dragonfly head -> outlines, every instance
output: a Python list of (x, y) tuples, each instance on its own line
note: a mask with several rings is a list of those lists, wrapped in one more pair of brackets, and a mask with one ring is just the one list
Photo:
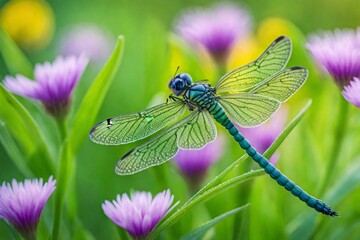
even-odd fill
[(170, 80), (168, 86), (176, 96), (180, 95), (186, 87), (192, 84), (192, 80), (189, 74), (185, 73), (180, 73)]

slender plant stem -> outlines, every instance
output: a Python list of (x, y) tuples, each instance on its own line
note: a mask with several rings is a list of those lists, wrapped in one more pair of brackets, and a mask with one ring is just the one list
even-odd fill
[(174, 213), (163, 222), (150, 234), (149, 239), (155, 239), (160, 233), (162, 231), (166, 228), (174, 224), (181, 217), (188, 213), (191, 209), (201, 202), (204, 202), (224, 191), (237, 185), (250, 180), (261, 175), (265, 174), (264, 169), (257, 169), (259, 170), (254, 170), (232, 178), (210, 189), (209, 189), (199, 196), (195, 198), (191, 198)]
[(58, 118), (56, 122), (57, 124), (60, 140), (60, 144), (63, 144), (65, 140), (67, 135), (67, 131), (66, 120), (65, 118), (60, 118), (59, 120)]
[(60, 238), (60, 233), (62, 216), (64, 204), (64, 200), (66, 191), (67, 184), (68, 184), (71, 173), (72, 164), (71, 163), (71, 158), (70, 154), (69, 147), (66, 141), (67, 132), (65, 119), (61, 119), (57, 121), (62, 146), (60, 151), (59, 168), (56, 194), (55, 197), (54, 218), (53, 221), (53, 230), (52, 239), (56, 240)]
[(125, 230), (123, 228), (117, 227), (116, 227), (119, 238), (119, 239), (124, 240), (129, 240), (131, 239), (129, 235), (130, 234), (127, 234)]
[(226, 63), (217, 63), (217, 78), (218, 80), (224, 75), (228, 72), (227, 71)]
[(37, 232), (35, 232), (37, 231), (33, 232), (24, 238), (27, 240), (37, 240)]
[[(244, 212), (241, 213), (234, 216), (233, 227), (233, 232), (232, 239), (249, 239), (249, 214)], [(236, 201), (238, 206), (246, 205), (249, 201), (250, 196), (251, 192), (252, 186), (254, 182), (255, 181), (251, 180), (247, 182), (246, 182), (236, 188), (237, 196)]]
[[(346, 131), (348, 120), (349, 104), (340, 94), (340, 102), (338, 112), (337, 120), (335, 128), (334, 140), (329, 162), (328, 162), (326, 171), (320, 191), (320, 195), (324, 195), (327, 189), (331, 183), (332, 178), (337, 165), (337, 163), (340, 158), (340, 154), (343, 142), (343, 138)], [(312, 232), (311, 239), (315, 237), (319, 229), (323, 226), (324, 222), (324, 217), (318, 222), (317, 222), (316, 226)]]
[(347, 123), (349, 108), (349, 103), (341, 96), (343, 95), (339, 95), (340, 97), (340, 101), (338, 113), (337, 120), (335, 127), (334, 139), (333, 143), (332, 150), (325, 174), (322, 185), (320, 190), (320, 194), (323, 196), (330, 184), (335, 171), (342, 147), (344, 134), (347, 127)]

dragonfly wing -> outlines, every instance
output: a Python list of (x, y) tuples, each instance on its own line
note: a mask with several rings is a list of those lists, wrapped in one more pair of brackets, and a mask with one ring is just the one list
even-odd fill
[(285, 102), (289, 98), (304, 84), (308, 76), (308, 72), (307, 69), (300, 67), (292, 67), (280, 72), (279, 73), (264, 81), (259, 84), (248, 93), (254, 94), (271, 97), (276, 99), (281, 102)]
[(286, 65), (290, 57), (291, 53), (291, 42), (289, 38), (282, 36), (274, 41), (264, 52), (258, 59), (246, 65), (240, 67), (230, 72), (225, 75), (216, 83), (215, 88), (218, 93), (236, 93), (243, 92), (254, 87), (256, 85), (274, 74), (282, 70)]
[(177, 119), (184, 113), (186, 104), (180, 101), (161, 104), (137, 113), (115, 117), (106, 119), (107, 120), (101, 122), (91, 129), (90, 134), (89, 134), (92, 141), (100, 144), (111, 145), (116, 145), (129, 143), (146, 137), (158, 131)]
[(182, 126), (177, 133), (178, 139), (177, 143), (180, 148), (187, 149), (199, 149), (216, 138), (216, 127), (212, 118), (210, 114), (206, 111), (199, 111), (199, 113), (194, 115), (187, 123)]
[(219, 103), (235, 122), (243, 127), (250, 127), (258, 125), (264, 122), (272, 116), (277, 110), (280, 106), (280, 102), (278, 100), (265, 96), (250, 94), (238, 94), (224, 95), (218, 98)]
[(126, 175), (133, 174), (153, 166), (161, 164), (173, 157), (178, 152), (179, 148), (200, 148), (215, 139), (216, 135), (216, 128), (212, 119), (208, 112), (204, 111), (196, 111), (164, 131), (141, 146), (135, 148), (123, 156), (117, 163), (115, 171), (120, 175)]

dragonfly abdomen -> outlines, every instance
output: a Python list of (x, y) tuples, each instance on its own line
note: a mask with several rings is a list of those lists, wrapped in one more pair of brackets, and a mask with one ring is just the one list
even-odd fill
[(298, 186), (292, 181), (279, 171), (275, 166), (268, 162), (268, 160), (255, 150), (251, 145), (237, 129), (233, 123), (231, 122), (222, 108), (218, 103), (216, 103), (208, 109), (216, 121), (226, 128), (229, 132), (239, 144), (254, 161), (258, 163), (258, 165), (264, 169), (266, 173), (270, 175), (276, 182), (304, 202), (309, 206), (322, 213), (326, 215), (334, 216), (338, 216), (338, 213), (334, 211), (326, 204), (322, 201), (315, 198), (307, 193)]

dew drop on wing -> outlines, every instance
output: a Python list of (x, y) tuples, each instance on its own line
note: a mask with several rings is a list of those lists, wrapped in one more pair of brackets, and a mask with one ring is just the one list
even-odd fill
[(152, 121), (153, 121), (154, 117), (151, 115), (146, 115), (145, 118), (148, 124), (149, 123)]

